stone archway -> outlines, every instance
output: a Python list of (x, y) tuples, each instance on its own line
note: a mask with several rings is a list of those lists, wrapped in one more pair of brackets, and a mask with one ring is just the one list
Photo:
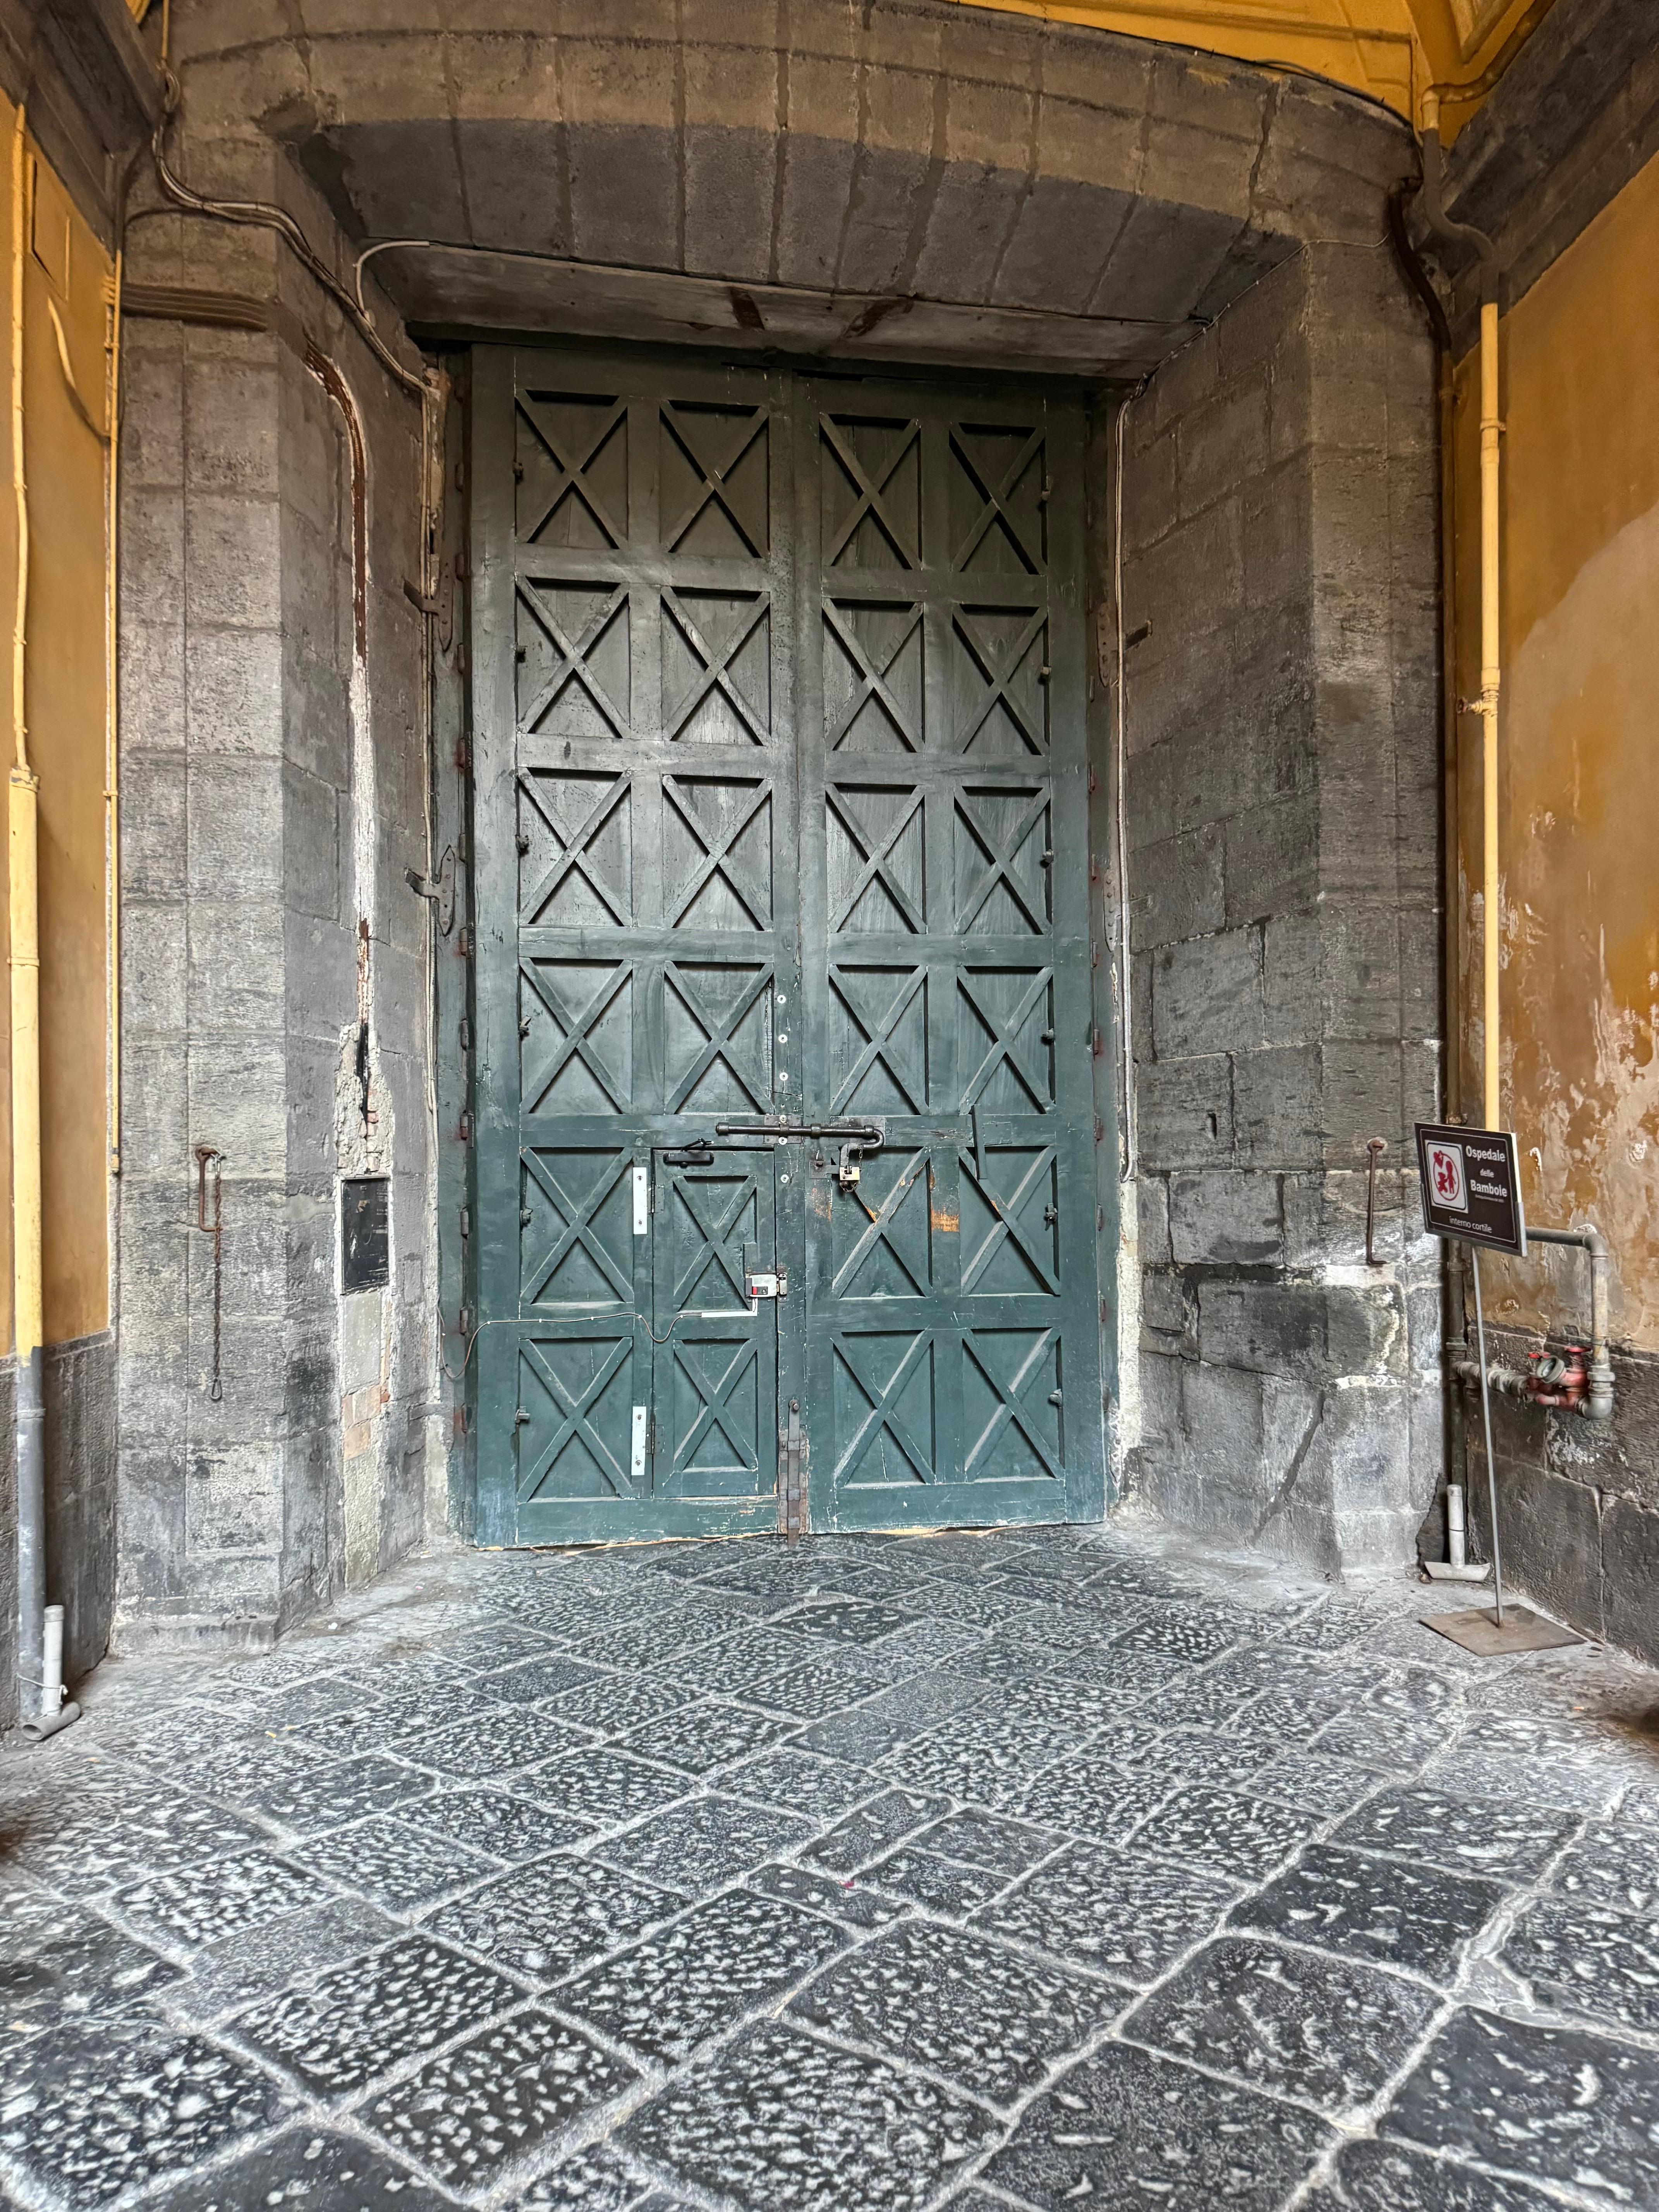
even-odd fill
[(996, 368), (1040, 368), (1136, 381), (1310, 237), (1376, 240), (1384, 189), (1413, 158), (1400, 120), (1327, 84), (1103, 33), (925, 0), (782, 0), (735, 10), (645, 0), (601, 24), (525, 0), (490, 9), (489, 27), (391, 29), (367, 0), (296, 0), (283, 28), (248, 39), (210, 6), (174, 9), (190, 147), (257, 125), (292, 149), (349, 236), (431, 240), (467, 251), (386, 253), (375, 272), (411, 325), (434, 329), (539, 329)]

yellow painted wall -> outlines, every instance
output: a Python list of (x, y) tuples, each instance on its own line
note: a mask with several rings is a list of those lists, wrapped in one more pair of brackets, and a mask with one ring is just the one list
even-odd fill
[[(107, 682), (106, 602), (107, 451), (99, 434), (107, 423), (109, 258), (31, 145), (23, 250), (24, 476), (28, 495), (30, 548), (25, 659), (25, 716), (30, 762), (39, 777), (45, 1330), (48, 1343), (72, 1340), (109, 1324), (107, 917), (106, 775)], [(18, 550), (9, 411), (13, 363), (9, 285), (16, 241), (9, 165), (16, 112), (0, 99), (5, 155), (3, 313), (0, 317), (0, 443), (7, 487), (0, 502), (0, 626), (6, 674), (0, 703), (6, 763), (15, 756), (10, 673)], [(9, 1206), (0, 1203), (0, 1345), (13, 1337)], [(77, 410), (60, 357), (52, 309), (56, 308), (70, 370), (92, 425)], [(9, 1191), (9, 1110), (0, 1112), (0, 1164)], [(0, 1071), (7, 1043), (0, 1021)]]
[(1188, 46), (1258, 63), (1285, 64), (1322, 76), (1383, 101), (1408, 119), (1418, 120), (1421, 95), (1432, 85), (1445, 91), (1443, 129), (1453, 137), (1486, 95), (1485, 74), (1549, 4), (1541, 0), (961, 0), (961, 4), (994, 7)]
[[(1521, 1137), (1528, 1212), (1544, 1224), (1596, 1221), (1615, 1249), (1614, 1335), (1635, 1346), (1659, 1349), (1659, 158), (1650, 161), (1504, 319), (1504, 697), (1500, 787), (1504, 892), (1503, 1065), (1506, 1114)], [(1477, 393), (1473, 358), (1458, 370), (1459, 691), (1478, 692)], [(1497, 1304), (1504, 1321), (1564, 1329), (1583, 1301), (1571, 1258), (1507, 1268)], [(1461, 722), (1462, 860), (1467, 885), (1480, 888), (1480, 726), (1468, 715)], [(1476, 908), (1464, 915), (1465, 1101), (1479, 1099), (1480, 921)], [(1553, 1273), (1566, 1307), (1540, 1295)]]

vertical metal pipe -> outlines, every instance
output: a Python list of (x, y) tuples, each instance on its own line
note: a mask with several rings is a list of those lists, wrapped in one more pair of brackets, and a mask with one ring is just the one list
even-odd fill
[(1493, 1573), (1496, 1624), (1504, 1626), (1504, 1601), (1498, 1516), (1498, 1497), (1490, 1409), (1490, 1389), (1478, 1249), (1469, 1246), (1469, 1265), (1473, 1282), (1489, 1498), (1489, 1537)]
[(1449, 1482), (1446, 1487), (1448, 1539), (1447, 1548), (1448, 1563), (1454, 1568), (1461, 1570), (1467, 1564), (1467, 1531), (1465, 1489), (1462, 1482)]
[(1133, 1181), (1137, 1167), (1135, 1051), (1128, 876), (1127, 782), (1127, 767), (1126, 646), (1124, 634), (1123, 484), (1127, 423), (1134, 393), (1121, 401), (1115, 422), (1113, 592), (1115, 658), (1115, 793), (1117, 872), (1121, 1045), (1122, 1065), (1121, 1165), (1123, 1180)]
[(25, 472), (23, 354), (25, 243), (27, 227), (26, 110), (18, 106), (12, 151), (11, 386), (11, 454), (17, 541), (12, 633), (11, 697), (14, 754), (8, 782), (9, 945), (14, 1324), (17, 1360), (18, 1690), (21, 1720), (38, 1716), (41, 1687), (46, 1586), (44, 1452), (42, 1227), (40, 1140), (38, 854), (38, 781), (29, 764), (26, 721), (25, 651), (29, 576), (29, 511)]
[(1501, 905), (1498, 801), (1498, 718), (1501, 686), (1501, 600), (1499, 322), (1496, 300), (1482, 304), (1480, 317), (1481, 626), (1481, 684), (1480, 708), (1483, 727), (1484, 1104), (1486, 1127), (1502, 1127), (1500, 1093), (1501, 1034), (1500, 1002)]
[(125, 255), (118, 242), (114, 258), (109, 303), (106, 404), (106, 926), (108, 1055), (107, 1146), (109, 1173), (119, 1175), (121, 1151), (121, 1040), (120, 793), (118, 659), (119, 441), (121, 349), (121, 299)]

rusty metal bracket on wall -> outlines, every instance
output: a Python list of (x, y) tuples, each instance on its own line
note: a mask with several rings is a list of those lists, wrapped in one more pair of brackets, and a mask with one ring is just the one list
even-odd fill
[(454, 925), (456, 897), (456, 856), (453, 847), (447, 847), (441, 858), (436, 876), (429, 879), (412, 867), (405, 867), (405, 880), (416, 896), (435, 903), (437, 925), (441, 934), (447, 938)]
[(1385, 1140), (1373, 1137), (1368, 1143), (1365, 1244), (1366, 1263), (1374, 1267), (1385, 1263), (1377, 1257), (1374, 1249), (1376, 1208), (1376, 1176), (1381, 1156), (1387, 1148)]
[[(213, 1327), (212, 1365), (210, 1396), (214, 1402), (222, 1402), (222, 1152), (207, 1145), (195, 1147), (198, 1183), (198, 1227), (213, 1238)], [(216, 1164), (213, 1182), (213, 1212), (210, 1222), (207, 1212), (207, 1175), (210, 1163)]]

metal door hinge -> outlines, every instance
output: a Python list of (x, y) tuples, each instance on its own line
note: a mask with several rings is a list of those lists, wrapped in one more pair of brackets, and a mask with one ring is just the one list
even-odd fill
[(779, 1490), (781, 1531), (791, 1545), (798, 1541), (805, 1528), (807, 1445), (800, 1419), (798, 1400), (789, 1401), (787, 1421), (779, 1433), (781, 1451)]
[(428, 878), (411, 867), (405, 868), (405, 879), (415, 894), (434, 903), (440, 933), (447, 937), (453, 927), (455, 914), (455, 885), (456, 856), (453, 848), (447, 848), (440, 859), (436, 878)]
[(642, 1486), (645, 1480), (650, 1449), (650, 1409), (642, 1404), (632, 1407), (630, 1451), (630, 1480), (637, 1488)]

